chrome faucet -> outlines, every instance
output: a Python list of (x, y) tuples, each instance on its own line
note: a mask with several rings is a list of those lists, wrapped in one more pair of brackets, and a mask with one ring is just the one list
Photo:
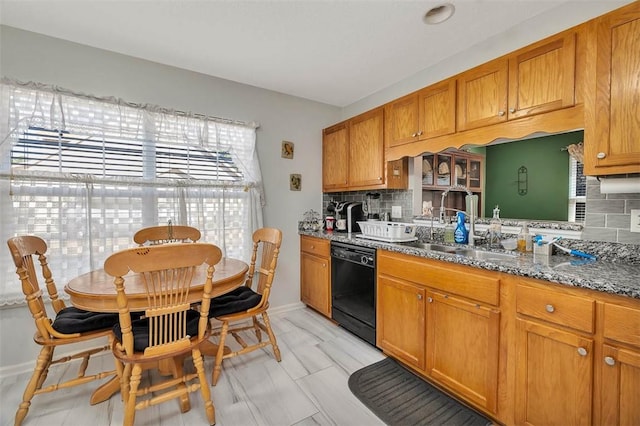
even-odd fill
[(442, 194), (440, 210), (440, 223), (445, 223), (445, 211), (448, 210), (459, 211), (459, 210), (447, 208), (444, 207), (445, 198), (451, 190), (459, 189), (465, 191), (469, 197), (469, 208), (470, 212), (467, 213), (469, 217), (469, 222), (468, 243), (470, 246), (474, 246), (476, 237), (475, 232), (475, 223), (476, 211), (475, 213), (476, 206), (473, 199), (473, 194), (466, 186), (462, 185), (455, 185), (446, 189)]

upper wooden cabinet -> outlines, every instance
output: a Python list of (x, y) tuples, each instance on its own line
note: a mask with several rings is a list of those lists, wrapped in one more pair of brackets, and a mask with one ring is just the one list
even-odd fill
[(506, 56), (484, 64), (458, 75), (457, 131), (462, 131), (490, 125), (525, 116), (552, 111), (574, 105), (575, 95), (576, 35), (573, 30), (534, 44)]
[(380, 107), (323, 130), (323, 192), (330, 192), (365, 189), (406, 189), (408, 180), (407, 159), (385, 162), (384, 137), (384, 109)]
[(508, 62), (504, 59), (500, 59), (479, 66), (460, 75), (457, 82), (459, 87), (457, 109), (458, 124), (457, 129), (461, 131), (485, 126), (508, 120), (506, 112), (508, 88)]
[(322, 173), (323, 177), (323, 189), (326, 191), (346, 189), (348, 185), (349, 157), (349, 135), (348, 122), (345, 121), (323, 130)]
[(640, 1), (632, 4), (596, 19), (591, 28), (592, 36), (590, 50), (595, 51), (593, 62), (589, 63), (587, 80), (594, 83), (586, 92), (585, 111), (585, 133), (584, 172), (588, 175), (604, 175), (640, 172), (640, 47)]
[(377, 185), (384, 184), (384, 119), (383, 108), (378, 108), (358, 116), (350, 120), (349, 125), (349, 186), (354, 187)]
[(433, 85), (389, 103), (385, 107), (385, 140), (389, 147), (454, 133), (456, 129), (455, 105), (456, 99), (456, 79), (450, 79)]

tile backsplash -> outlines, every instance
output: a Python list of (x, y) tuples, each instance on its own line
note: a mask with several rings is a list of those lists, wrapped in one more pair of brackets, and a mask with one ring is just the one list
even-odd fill
[[(586, 211), (585, 222), (582, 236), (582, 240), (610, 242), (636, 245), (640, 244), (640, 233), (630, 233), (630, 209), (640, 209), (640, 193), (612, 194), (601, 194), (600, 189), (600, 182), (594, 177), (587, 177)], [(380, 204), (382, 212), (391, 212), (391, 206), (402, 206), (402, 219), (394, 221), (411, 221), (413, 208), (412, 190), (379, 190), (377, 191), (359, 191), (332, 193), (323, 193), (323, 216), (327, 214), (326, 208), (331, 200), (340, 201), (354, 201), (361, 202), (365, 201), (367, 192), (377, 192), (381, 193)]]

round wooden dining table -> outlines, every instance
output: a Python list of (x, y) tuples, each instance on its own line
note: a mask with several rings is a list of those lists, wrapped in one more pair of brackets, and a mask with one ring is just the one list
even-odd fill
[[(114, 283), (114, 277), (110, 276), (102, 269), (98, 269), (79, 276), (69, 281), (64, 290), (70, 297), (70, 301), (76, 308), (96, 312), (118, 312), (116, 289)], [(215, 265), (212, 297), (220, 296), (244, 284), (248, 267), (247, 263), (237, 259), (229, 258), (222, 258), (220, 262)], [(125, 285), (130, 311), (143, 311), (148, 308), (146, 291), (144, 290), (142, 278), (137, 274), (131, 273), (124, 276)], [(95, 390), (90, 399), (91, 406), (104, 401), (120, 390), (119, 377), (115, 377)], [(196, 303), (201, 301), (207, 269), (207, 265), (203, 264), (198, 268), (191, 285), (189, 293), (189, 302)], [(216, 356), (218, 346), (207, 339), (200, 347), (202, 354), (206, 356)], [(188, 396), (181, 404), (183, 413), (189, 409)], [(178, 364), (183, 360), (176, 360), (176, 368), (182, 368)]]

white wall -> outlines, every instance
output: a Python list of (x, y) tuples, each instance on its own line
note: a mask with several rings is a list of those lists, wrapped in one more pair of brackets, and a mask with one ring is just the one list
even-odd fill
[[(283, 243), (272, 295), (270, 300), (273, 307), (299, 303), (299, 241), (297, 231), (297, 223), (308, 209), (321, 210), (321, 129), (340, 120), (339, 108), (147, 61), (4, 26), (0, 29), (0, 72), (2, 76), (24, 81), (34, 81), (56, 85), (76, 91), (101, 96), (116, 96), (132, 102), (156, 104), (168, 108), (245, 121), (255, 121), (261, 125), (257, 132), (258, 153), (263, 174), (267, 204), (264, 211), (265, 225), (283, 230)], [(36, 351), (32, 358), (25, 355), (24, 348), (37, 348), (30, 340), (34, 330), (27, 308), (21, 309), (0, 309), (0, 368), (36, 359)], [(295, 153), (293, 160), (281, 159), (281, 140), (294, 141)], [(302, 173), (302, 191), (294, 192), (289, 190), (289, 177), (291, 173)], [(0, 255), (9, 255), (5, 249)], [(5, 277), (17, 281), (17, 277)], [(212, 44), (212, 55), (216, 47)]]

